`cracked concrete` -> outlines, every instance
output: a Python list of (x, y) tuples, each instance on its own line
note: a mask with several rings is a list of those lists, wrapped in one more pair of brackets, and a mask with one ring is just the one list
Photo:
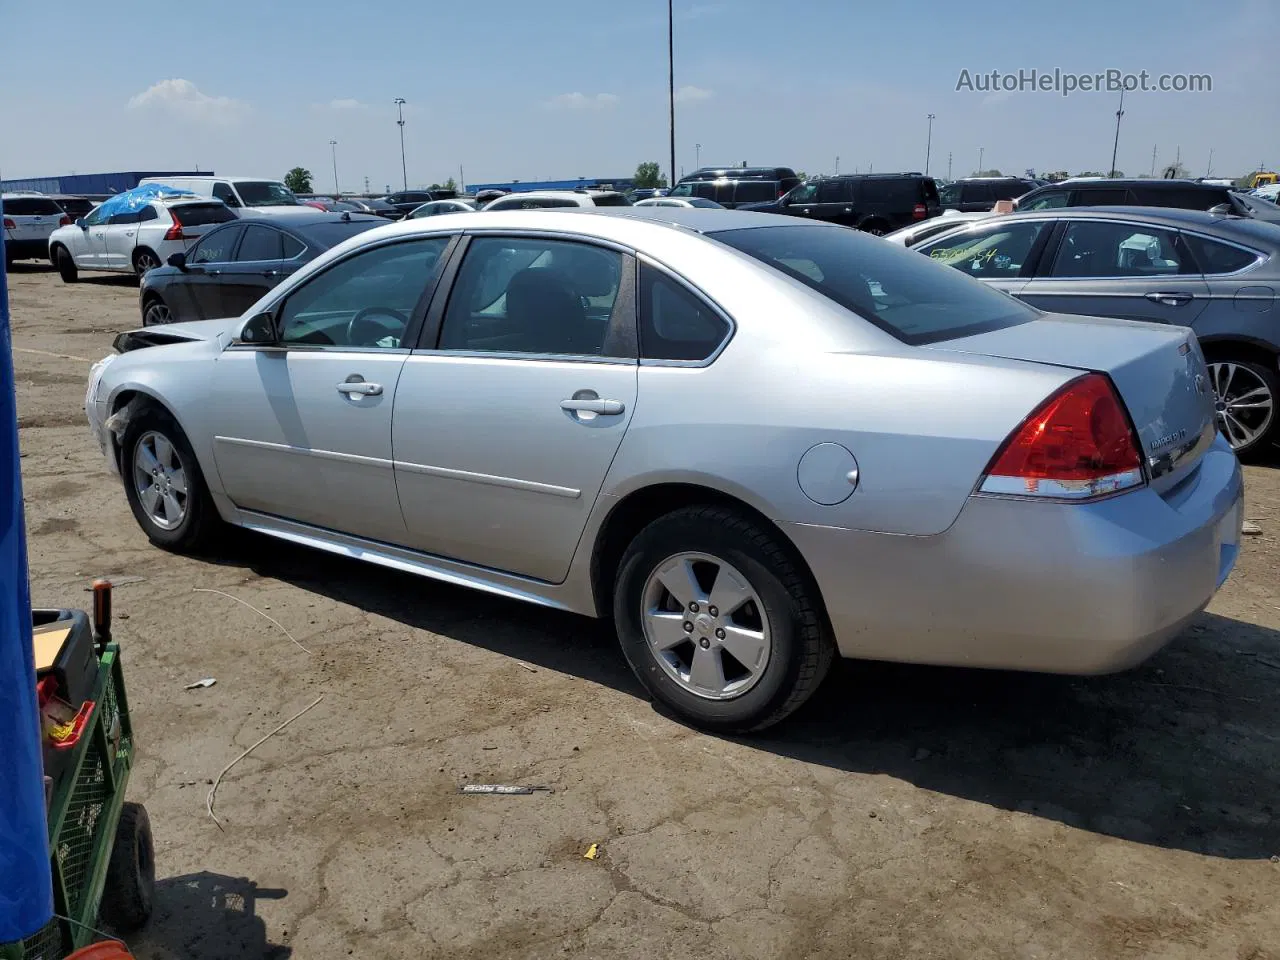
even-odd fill
[[(88, 580), (103, 573), (147, 578), (118, 588), (115, 603), (140, 751), (130, 795), (148, 806), (156, 834), (159, 887), (152, 924), (127, 939), (140, 960), (275, 958), (778, 958), (1280, 958), (1279, 864), (1280, 714), (1274, 707), (1280, 660), (1280, 469), (1248, 468), (1249, 516), (1260, 519), (1265, 536), (1245, 540), (1237, 574), (1189, 633), (1138, 671), (1112, 678), (1067, 679), (863, 664), (842, 664), (814, 702), (786, 725), (756, 738), (718, 738), (691, 731), (653, 710), (629, 675), (607, 626), (246, 537), (212, 559), (165, 555), (143, 539), (77, 413), (87, 364), (22, 350), (98, 358), (116, 331), (137, 325), (136, 288), (114, 279), (63, 286), (52, 272), (19, 266), (11, 281), (33, 597), (39, 605), (86, 607)], [(222, 833), (205, 814), (206, 781), (257, 738), (322, 693), (324, 702), (227, 773), (216, 795)], [(464, 782), (527, 782), (555, 791), (516, 797), (460, 796)], [(312, 651), (309, 656), (249, 609), (194, 587), (217, 588), (266, 610)], [(216, 676), (214, 688), (185, 692), (187, 682)], [(604, 851), (595, 862), (581, 857), (593, 841)]]

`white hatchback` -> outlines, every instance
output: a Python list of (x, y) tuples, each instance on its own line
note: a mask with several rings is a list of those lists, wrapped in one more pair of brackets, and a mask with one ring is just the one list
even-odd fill
[(57, 203), (48, 197), (37, 193), (16, 192), (0, 195), (0, 205), (3, 209), (4, 255), (7, 266), (16, 260), (45, 259), (49, 236), (61, 225), (69, 224), (71, 220)]
[(235, 213), (221, 201), (201, 197), (183, 196), (152, 200), (135, 210), (104, 215), (100, 206), (69, 226), (60, 227), (48, 238), (48, 256), (66, 283), (75, 282), (80, 270), (142, 274), (165, 263), (171, 254), (185, 251), (200, 237), (220, 224), (236, 219)]

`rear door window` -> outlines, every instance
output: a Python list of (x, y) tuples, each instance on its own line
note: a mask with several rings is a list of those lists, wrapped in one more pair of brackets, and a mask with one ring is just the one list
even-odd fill
[(966, 203), (994, 203), (996, 198), (990, 184), (980, 183), (970, 183), (962, 185), (961, 202)]
[(1180, 248), (1177, 233), (1141, 224), (1080, 220), (1069, 223), (1049, 273), (1054, 278), (1100, 278), (1166, 276), (1191, 271)]
[(777, 183), (773, 181), (749, 180), (736, 181), (736, 187), (733, 194), (733, 202), (740, 203), (767, 202), (777, 198)]
[(1122, 188), (1085, 188), (1074, 191), (1073, 206), (1119, 205), (1129, 202), (1127, 189)]

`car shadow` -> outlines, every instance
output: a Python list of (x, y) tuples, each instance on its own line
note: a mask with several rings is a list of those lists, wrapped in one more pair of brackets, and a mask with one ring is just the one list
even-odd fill
[[(1280, 713), (1273, 704), (1280, 677), (1280, 631), (1206, 613), (1166, 649), (1138, 669), (1113, 676), (1084, 678), (839, 660), (819, 693), (790, 720), (757, 736), (731, 739), (759, 750), (853, 773), (889, 774), (926, 789), (1136, 842), (1227, 858), (1256, 859), (1280, 854), (1280, 825), (1274, 806), (1280, 796)], [(544, 668), (578, 676), (640, 698), (646, 695), (625, 664), (610, 624), (506, 600), (248, 534), (223, 560), (329, 598)]]
[(18, 260), (7, 264), (7, 272), (12, 275), (27, 274), (41, 274), (54, 272), (54, 267), (48, 261), (26, 260)]
[(242, 960), (249, 957), (265, 960), (284, 960), (292, 955), (292, 948), (269, 942), (265, 923), (256, 913), (257, 900), (283, 899), (288, 893), (282, 889), (261, 888), (247, 878), (234, 878), (207, 872), (201, 872), (156, 881), (153, 914), (147, 926), (125, 938), (136, 960)]

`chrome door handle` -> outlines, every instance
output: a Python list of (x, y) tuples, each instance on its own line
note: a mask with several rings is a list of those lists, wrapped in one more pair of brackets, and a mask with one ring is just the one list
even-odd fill
[(1147, 299), (1152, 302), (1166, 306), (1179, 306), (1190, 302), (1194, 298), (1191, 294), (1180, 292), (1151, 292), (1144, 295)]
[(213, 269), (209, 269), (205, 271), (205, 275), (210, 276), (217, 276), (222, 274), (223, 270)]
[(361, 380), (350, 380), (338, 384), (336, 388), (338, 392), (347, 395), (378, 396), (384, 391), (382, 385)]
[(587, 412), (605, 415), (620, 415), (626, 410), (623, 402), (618, 400), (588, 399), (567, 399), (561, 401), (560, 406), (562, 410), (573, 412)]

